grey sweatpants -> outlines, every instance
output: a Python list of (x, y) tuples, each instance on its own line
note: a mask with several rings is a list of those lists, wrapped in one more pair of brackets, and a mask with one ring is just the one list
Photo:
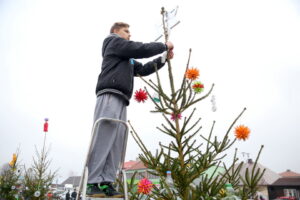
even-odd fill
[[(116, 178), (116, 173), (118, 169), (121, 159), (123, 143), (125, 138), (125, 126), (117, 122), (102, 121), (96, 129), (95, 138), (92, 144), (92, 148), (90, 158), (88, 164), (89, 175), (88, 178), (88, 183), (100, 183), (104, 181), (110, 182), (114, 182)], [(94, 122), (101, 117), (105, 117), (122, 120), (126, 121), (127, 114), (125, 101), (120, 97), (118, 95), (105, 93), (99, 96), (97, 100), (94, 116)]]

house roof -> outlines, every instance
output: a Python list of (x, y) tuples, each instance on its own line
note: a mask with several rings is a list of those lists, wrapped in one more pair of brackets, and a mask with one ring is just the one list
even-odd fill
[(71, 184), (75, 187), (79, 186), (80, 182), (80, 180), (81, 176), (72, 176), (66, 179), (66, 180), (61, 183), (61, 185), (70, 184)]
[[(259, 185), (270, 185), (274, 183), (275, 181), (281, 177), (280, 175), (273, 171), (268, 168), (265, 167), (259, 163), (257, 163), (256, 169), (260, 169), (261, 173), (265, 168), (265, 172), (264, 174), (260, 180), (258, 184)], [(251, 160), (253, 159), (249, 159), (248, 161), (243, 164), (241, 169), (240, 174), (241, 176), (245, 177), (246, 170), (248, 167), (249, 172), (251, 172), (254, 166), (254, 162)]]
[(288, 168), (285, 172), (279, 173), (280, 176), (285, 177), (300, 177), (300, 174), (292, 171), (289, 169)]
[(223, 174), (225, 172), (225, 168), (218, 166), (220, 167), (214, 166), (213, 166), (209, 168), (205, 171), (204, 172), (200, 177), (195, 179), (193, 182), (195, 185), (199, 185), (202, 179), (202, 177), (203, 177), (207, 175), (209, 177), (207, 178), (215, 177), (220, 174)]
[(131, 161), (124, 162), (123, 167), (123, 169), (127, 169), (132, 167), (134, 165), (138, 163), (140, 161), (135, 161), (129, 160)]
[(136, 170), (143, 169), (147, 169), (147, 168), (143, 163), (142, 161), (128, 161), (130, 162), (125, 162), (123, 168), (126, 170)]
[(273, 183), (272, 186), (300, 186), (300, 177), (284, 177), (280, 178)]

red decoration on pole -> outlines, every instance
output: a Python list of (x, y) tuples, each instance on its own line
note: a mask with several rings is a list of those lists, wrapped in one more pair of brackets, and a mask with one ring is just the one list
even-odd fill
[(44, 128), (44, 132), (48, 132), (48, 118), (45, 118)]

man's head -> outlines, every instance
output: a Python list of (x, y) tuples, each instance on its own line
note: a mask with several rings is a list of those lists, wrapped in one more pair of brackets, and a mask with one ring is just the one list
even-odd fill
[(130, 40), (130, 35), (131, 37), (129, 30), (129, 25), (126, 23), (121, 22), (117, 22), (115, 23), (114, 23), (110, 30), (110, 33), (114, 33), (119, 35), (121, 37), (127, 40)]

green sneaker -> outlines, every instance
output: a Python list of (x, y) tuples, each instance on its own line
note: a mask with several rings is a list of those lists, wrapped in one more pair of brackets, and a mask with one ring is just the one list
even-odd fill
[(87, 184), (87, 187), (86, 196), (91, 197), (105, 197), (105, 193), (102, 191), (98, 185), (99, 184)]
[(117, 191), (116, 190), (113, 186), (114, 185), (110, 182), (102, 182), (100, 185), (100, 189), (105, 193), (106, 197), (113, 198), (123, 198), (124, 196), (125, 195)]

